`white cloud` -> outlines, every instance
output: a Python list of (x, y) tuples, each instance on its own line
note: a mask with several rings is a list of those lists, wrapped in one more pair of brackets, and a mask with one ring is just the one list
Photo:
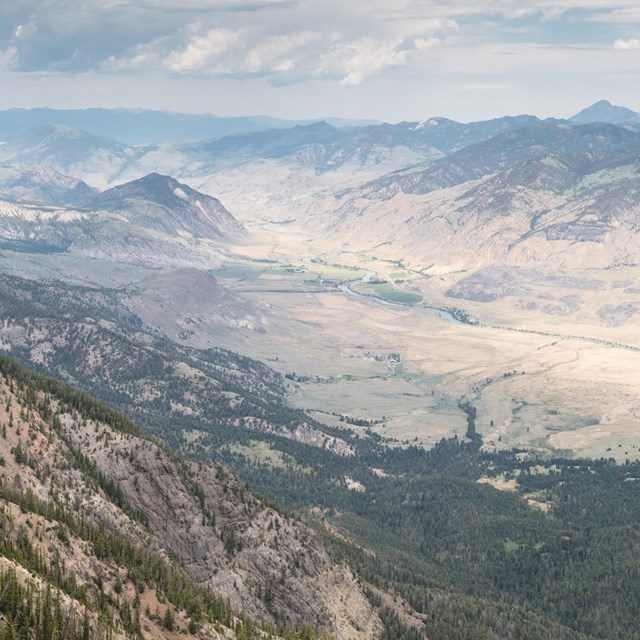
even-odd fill
[(584, 17), (585, 21), (607, 24), (612, 24), (628, 26), (632, 24), (640, 22), (640, 8), (636, 2), (633, 2), (631, 6), (626, 7), (618, 6), (614, 8), (601, 8), (590, 13)]
[[(0, 3), (0, 71), (20, 84), (20, 92), (2, 91), (5, 103), (22, 100), (30, 77), (36, 85), (47, 74), (54, 75), (65, 89), (60, 101), (82, 94), (87, 73), (97, 77), (85, 101), (118, 102), (109, 90), (119, 91), (122, 103), (150, 104), (146, 83), (158, 82), (155, 98), (175, 109), (180, 91), (166, 88), (188, 86), (191, 91), (210, 91), (219, 102), (223, 92), (237, 91), (248, 111), (279, 111), (304, 103), (313, 111), (384, 109), (400, 115), (408, 109), (428, 109), (456, 94), (460, 109), (475, 110), (478, 103), (490, 105), (493, 90), (512, 105), (528, 96), (535, 103), (555, 89), (557, 95), (566, 94), (563, 105), (578, 101), (570, 86), (579, 85), (595, 100), (604, 97), (638, 108), (640, 92), (628, 79), (637, 74), (638, 60), (633, 51), (640, 49), (640, 10), (638, 0), (321, 0), (70, 0), (15, 0)], [(97, 91), (99, 77), (105, 78), (103, 93)], [(43, 90), (39, 101), (48, 100), (49, 90)], [(331, 96), (333, 108), (320, 107)], [(194, 106), (184, 98), (188, 110)], [(460, 95), (474, 98), (460, 101)]]
[[(64, 0), (54, 12), (51, 3), (41, 3), (31, 0), (35, 8), (16, 17), (12, 24), (16, 52), (13, 58), (15, 71), (46, 70), (84, 72), (94, 69), (103, 72), (156, 73), (160, 70), (176, 75), (201, 76), (266, 76), (268, 81), (286, 84), (321, 78), (347, 85), (360, 85), (368, 78), (389, 69), (407, 66), (415, 60), (428, 58), (438, 46), (458, 45), (446, 38), (462, 28), (452, 16), (472, 15), (474, 22), (489, 9), (466, 0), (323, 0), (230, 0), (141, 0), (131, 3), (120, 0), (83, 0), (82, 11), (74, 11), (75, 0)], [(490, 14), (495, 15), (493, 6), (512, 5), (508, 0), (492, 0)]]
[(516, 20), (533, 17), (536, 15), (537, 11), (535, 8), (517, 8), (510, 11), (503, 11), (503, 15), (505, 15), (510, 18)]
[(203, 76), (266, 76), (271, 83), (287, 84), (316, 79), (334, 80), (344, 86), (358, 86), (368, 78), (387, 69), (407, 65), (414, 56), (422, 55), (444, 42), (442, 37), (459, 29), (458, 22), (445, 18), (395, 20), (378, 36), (366, 35), (357, 37), (340, 29), (328, 29), (326, 23), (323, 30), (295, 30), (273, 34), (261, 25), (235, 30), (215, 28), (203, 33), (194, 33), (201, 25), (194, 25), (184, 44), (176, 46), (175, 41), (167, 53), (167, 39), (160, 38), (148, 44), (132, 47), (122, 58), (110, 57), (104, 67), (114, 71), (151, 69), (160, 66), (176, 74)]
[(617, 39), (613, 44), (613, 48), (619, 50), (640, 50), (640, 39), (636, 38), (632, 38), (627, 40), (621, 39)]
[(430, 19), (425, 19), (417, 21), (411, 21), (408, 25), (409, 27), (413, 26), (415, 30), (424, 35), (429, 33), (448, 32), (459, 30), (459, 25), (455, 20), (443, 18), (432, 18)]
[(406, 65), (408, 57), (408, 51), (400, 49), (401, 43), (379, 43), (367, 37), (360, 40), (344, 44), (335, 49), (325, 60), (327, 70), (331, 73), (338, 71), (343, 75), (340, 84), (346, 86), (353, 86), (361, 84), (368, 76), (387, 68)]
[(304, 58), (305, 54), (304, 48), (323, 39), (322, 34), (309, 31), (288, 34), (270, 37), (264, 42), (248, 50), (239, 68), (249, 73), (258, 73), (272, 71), (279, 73), (291, 71), (295, 68), (300, 60)]
[(232, 31), (224, 29), (212, 29), (203, 36), (193, 36), (184, 49), (171, 51), (164, 61), (164, 66), (171, 71), (178, 72), (197, 72), (211, 70), (219, 70), (218, 61), (219, 56), (228, 51), (240, 41), (241, 31)]
[(367, 37), (346, 41), (339, 41), (323, 54), (319, 63), (312, 74), (318, 77), (338, 78), (341, 86), (358, 86), (371, 76), (390, 68), (406, 66), (416, 56), (441, 44), (444, 40), (431, 34), (458, 30), (458, 25), (454, 20), (438, 19), (430, 19), (395, 27), (399, 37), (391, 39), (377, 39)]

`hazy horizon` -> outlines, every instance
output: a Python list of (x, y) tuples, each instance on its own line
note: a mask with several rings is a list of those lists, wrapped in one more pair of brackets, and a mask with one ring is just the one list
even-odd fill
[(359, 118), (396, 122), (440, 115), (464, 122), (525, 113), (542, 117), (567, 117), (602, 99), (640, 111), (640, 96), (636, 79), (640, 61), (640, 8), (628, 0), (616, 2), (563, 0), (515, 3), (505, 0), (484, 3), (396, 0), (392, 2), (317, 3), (310, 0), (278, 0), (159, 2), (54, 2), (43, 4), (24, 0), (0, 8), (0, 78), (4, 88), (0, 108), (135, 108), (221, 115), (263, 115), (284, 119)]
[(543, 116), (536, 113), (526, 112), (498, 113), (492, 116), (463, 119), (455, 118), (446, 113), (433, 113), (425, 114), (419, 118), (404, 118), (393, 120), (384, 120), (377, 118), (362, 116), (349, 117), (332, 114), (326, 114), (297, 118), (289, 118), (267, 113), (255, 113), (251, 112), (231, 114), (201, 111), (182, 111), (149, 107), (132, 107), (122, 106), (106, 107), (99, 105), (92, 105), (81, 107), (67, 107), (59, 108), (47, 105), (27, 107), (6, 107), (0, 108), (0, 112), (23, 109), (29, 111), (43, 110), (58, 111), (86, 111), (95, 110), (126, 111), (134, 113), (162, 113), (180, 115), (213, 117), (214, 118), (250, 118), (308, 123), (326, 120), (362, 122), (396, 124), (402, 122), (423, 121), (432, 118), (445, 118), (464, 123), (484, 121), (506, 117), (511, 117), (527, 115), (537, 117), (541, 119), (549, 118), (568, 119), (580, 112), (602, 101), (609, 102), (612, 106), (636, 110), (625, 104), (616, 104), (605, 97), (588, 104), (584, 105), (573, 112), (560, 116), (554, 113)]

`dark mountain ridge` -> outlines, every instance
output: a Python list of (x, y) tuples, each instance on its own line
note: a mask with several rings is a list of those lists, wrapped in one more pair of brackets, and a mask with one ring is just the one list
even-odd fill
[(91, 209), (101, 209), (126, 212), (131, 223), (147, 228), (157, 229), (165, 233), (187, 233), (196, 237), (215, 238), (241, 234), (243, 230), (242, 226), (222, 204), (218, 199), (195, 190), (169, 176), (152, 173), (139, 179), (108, 189), (88, 201), (85, 206)]

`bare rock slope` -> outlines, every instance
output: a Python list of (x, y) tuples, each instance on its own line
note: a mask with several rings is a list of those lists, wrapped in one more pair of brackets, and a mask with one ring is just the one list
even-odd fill
[[(332, 560), (319, 537), (301, 523), (261, 502), (225, 466), (188, 463), (170, 454), (138, 430), (134, 424), (91, 399), (49, 379), (32, 375), (4, 356), (0, 360), (2, 404), (0, 417), (6, 432), (2, 439), (3, 465), (0, 471), (1, 486), (11, 485), (13, 493), (31, 492), (38, 500), (59, 502), (72, 513), (165, 559), (170, 565), (174, 558), (194, 584), (203, 586), (229, 601), (232, 610), (256, 621), (270, 621), (297, 627), (307, 622), (345, 640), (376, 637), (382, 627), (349, 568)], [(91, 581), (101, 570), (87, 553), (72, 553), (83, 546), (81, 534), (69, 526), (63, 535), (64, 557), (81, 581)], [(135, 578), (131, 571), (107, 578), (117, 593), (135, 592)], [(177, 627), (186, 629), (188, 614), (176, 608)], [(11, 503), (12, 493), (0, 496), (5, 505)], [(147, 624), (155, 624), (149, 614)]]

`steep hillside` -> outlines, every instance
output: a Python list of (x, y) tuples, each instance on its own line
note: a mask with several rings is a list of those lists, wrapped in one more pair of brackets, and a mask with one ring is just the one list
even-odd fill
[[(257, 499), (229, 469), (217, 463), (182, 462), (139, 431), (133, 423), (76, 391), (50, 379), (32, 375), (5, 357), (0, 357), (0, 443), (2, 454), (0, 501), (4, 502), (2, 553), (23, 576), (40, 576), (64, 593), (62, 611), (74, 611), (77, 628), (87, 607), (89, 631), (114, 628), (114, 636), (174, 638), (171, 632), (213, 639), (232, 623), (238, 638), (258, 637), (248, 618), (298, 626), (306, 620), (340, 638), (449, 639), (454, 632), (463, 640), (513, 639), (514, 630), (531, 639), (635, 638), (632, 607), (616, 598), (621, 589), (637, 589), (632, 568), (637, 541), (631, 529), (638, 516), (635, 501), (637, 466), (625, 468), (607, 462), (534, 460), (509, 454), (482, 454), (477, 443), (442, 442), (430, 453), (414, 448), (362, 447), (357, 458), (348, 461), (322, 449), (305, 460), (300, 449), (280, 468), (265, 464), (242, 467), (261, 489), (299, 507), (316, 507), (318, 534)], [(571, 586), (576, 580), (592, 584), (612, 535), (629, 543), (609, 550), (616, 573), (603, 589), (577, 593)], [(515, 492), (494, 489), (492, 481), (520, 469)], [(330, 559), (325, 550), (327, 543), (365, 579), (366, 598), (349, 567)], [(592, 509), (596, 530), (593, 536), (583, 530), (586, 506)], [(592, 491), (580, 490), (580, 480), (591, 477)], [(600, 614), (592, 604), (595, 598), (606, 603)], [(546, 518), (541, 508), (554, 509), (555, 518)], [(343, 472), (351, 479), (348, 485), (337, 481)], [(312, 628), (305, 628), (302, 638), (313, 638)], [(549, 468), (535, 478), (530, 469)], [(594, 503), (594, 493), (608, 499)]]
[[(80, 209), (70, 209), (40, 205), (30, 205), (0, 200), (0, 238), (3, 248), (22, 254), (33, 254), (37, 257), (49, 255), (47, 270), (77, 280), (100, 281), (100, 272), (108, 272), (112, 265), (118, 265), (118, 270), (126, 272), (126, 266), (144, 269), (163, 267), (199, 267), (209, 268), (221, 264), (220, 240), (169, 235), (131, 224), (121, 213)], [(7, 267), (20, 273), (23, 256), (3, 256), (8, 262)], [(73, 261), (62, 259), (55, 263), (51, 257), (55, 253), (86, 263), (79, 271), (73, 267)], [(101, 269), (98, 263), (107, 263)], [(125, 281), (131, 279), (125, 275)]]
[(360, 248), (379, 246), (381, 229), (395, 229), (387, 247), (378, 251), (385, 257), (402, 256), (416, 264), (437, 265), (438, 270), (467, 269), (499, 263), (539, 268), (587, 268), (634, 264), (640, 259), (633, 240), (637, 234), (637, 135), (629, 130), (611, 125), (586, 125), (574, 126), (546, 124), (498, 136), (487, 142), (463, 149), (421, 171), (396, 174), (341, 195), (337, 202), (326, 206), (334, 212), (308, 219), (307, 228), (314, 229), (318, 224), (332, 239)]
[(195, 333), (206, 329), (208, 336), (217, 336), (217, 342), (222, 343), (230, 334), (240, 331), (264, 334), (278, 325), (278, 318), (268, 307), (234, 292), (222, 285), (211, 272), (185, 268), (151, 275), (120, 290), (118, 296), (124, 306), (133, 312), (149, 326), (159, 329), (174, 340), (188, 343)]
[(3, 537), (1, 545), (4, 566), (15, 566), (21, 575), (34, 574), (64, 592), (65, 608), (79, 612), (88, 609), (89, 627), (106, 627), (126, 636), (172, 638), (180, 632), (210, 638), (219, 636), (207, 623), (217, 623), (236, 629), (239, 637), (255, 638), (251, 622), (234, 621), (234, 611), (255, 622), (270, 621), (280, 628), (308, 623), (324, 628), (337, 638), (372, 638), (381, 630), (380, 624), (347, 566), (335, 564), (327, 554), (319, 537), (301, 524), (263, 504), (227, 469), (219, 465), (183, 463), (141, 433), (134, 424), (82, 394), (49, 379), (32, 375), (5, 357), (0, 358), (2, 465), (0, 469)]
[(142, 178), (114, 187), (96, 196), (86, 203), (86, 207), (93, 209), (102, 209), (122, 213), (131, 224), (148, 229), (153, 229), (169, 235), (173, 234), (188, 235), (196, 237), (217, 238), (242, 233), (242, 227), (225, 207), (215, 198), (198, 192), (168, 176), (152, 173)]
[(554, 152), (567, 154), (585, 152), (592, 150), (602, 151), (624, 147), (638, 141), (637, 134), (624, 128), (606, 124), (570, 125), (545, 122), (500, 134), (486, 141), (470, 145), (446, 158), (435, 163), (425, 169), (388, 176), (363, 187), (361, 193), (364, 197), (387, 200), (400, 192), (408, 194), (421, 195), (440, 189), (451, 187), (503, 170), (520, 162), (533, 159)]

